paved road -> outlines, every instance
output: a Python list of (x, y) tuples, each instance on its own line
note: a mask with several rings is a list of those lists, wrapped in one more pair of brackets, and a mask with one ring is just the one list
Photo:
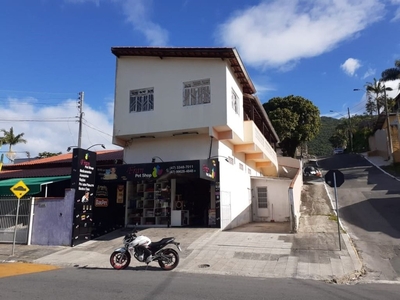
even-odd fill
[(5, 278), (0, 279), (1, 299), (23, 300), (30, 299), (51, 300), (55, 299), (59, 300), (80, 299), (90, 300), (105, 299), (132, 299), (139, 300), (144, 299), (161, 300), (197, 300), (208, 299), (231, 300), (289, 299), (304, 300), (316, 299), (333, 300), (383, 299), (392, 300), (399, 299), (400, 285), (377, 284), (337, 285), (329, 284), (319, 281), (310, 280), (263, 278), (255, 278), (236, 276), (226, 276), (207, 274), (190, 274), (175, 272), (164, 272), (157, 268), (152, 268), (147, 271), (129, 267), (128, 269), (119, 271), (99, 268), (68, 268), (45, 272)]
[[(331, 169), (339, 169), (345, 176), (345, 182), (338, 190), (339, 212), (342, 222), (352, 238), (367, 270), (366, 280), (400, 280), (400, 182), (393, 179), (371, 164), (362, 157), (355, 154), (343, 154), (324, 159), (319, 162), (324, 171)], [(331, 194), (334, 200), (333, 189), (330, 189)]]

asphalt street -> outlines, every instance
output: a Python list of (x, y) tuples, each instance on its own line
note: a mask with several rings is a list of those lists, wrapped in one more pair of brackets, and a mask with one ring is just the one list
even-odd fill
[[(346, 230), (350, 235), (368, 272), (365, 280), (400, 280), (400, 224), (399, 220), (400, 210), (400, 182), (390, 177), (359, 155), (353, 154), (344, 154), (330, 157), (319, 161), (319, 165), (326, 171), (332, 169), (339, 169), (344, 175), (345, 181), (342, 186), (337, 189), (339, 208), (339, 215)], [(334, 190), (329, 187), (330, 195), (334, 198)]]

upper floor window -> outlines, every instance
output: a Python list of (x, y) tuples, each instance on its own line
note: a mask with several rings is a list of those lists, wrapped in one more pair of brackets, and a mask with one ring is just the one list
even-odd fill
[(210, 79), (205, 79), (201, 80), (197, 80), (195, 81), (185, 82), (183, 83), (184, 87), (183, 92), (183, 106), (199, 105), (200, 104), (210, 103)]
[(154, 88), (146, 88), (142, 89), (130, 90), (130, 99), (129, 112), (137, 112), (150, 111), (154, 110)]
[(235, 113), (239, 115), (240, 113), (240, 109), (239, 98), (237, 94), (235, 92), (233, 88), (231, 91), (231, 101), (232, 107), (235, 112)]

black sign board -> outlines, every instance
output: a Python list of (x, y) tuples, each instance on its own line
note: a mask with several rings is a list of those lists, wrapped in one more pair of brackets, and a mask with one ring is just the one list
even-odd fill
[(335, 174), (336, 183), (336, 187), (340, 187), (344, 182), (344, 176), (342, 172), (338, 170), (330, 170), (326, 173), (325, 178), (325, 182), (331, 187), (335, 187), (334, 176)]
[(96, 168), (96, 153), (94, 152), (79, 148), (75, 148), (73, 151), (72, 165), (71, 180), (71, 188), (75, 189), (73, 222), (72, 237), (71, 245), (74, 246), (86, 241), (90, 240), (93, 223), (93, 217), (92, 213), (94, 204), (95, 182)]
[(201, 178), (212, 181), (216, 181), (218, 177), (219, 167), (218, 160), (212, 159), (208, 160), (176, 161), (172, 162), (158, 162), (142, 164), (133, 164), (117, 165), (107, 168), (97, 168), (97, 180), (103, 183), (106, 181), (113, 182), (148, 180), (167, 180), (172, 178), (183, 177)]

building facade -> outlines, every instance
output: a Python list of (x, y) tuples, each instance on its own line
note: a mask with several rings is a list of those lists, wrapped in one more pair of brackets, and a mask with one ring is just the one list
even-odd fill
[[(164, 48), (142, 47), (113, 47), (112, 52), (116, 57), (115, 97), (114, 114), (113, 143), (124, 148), (124, 161), (127, 165), (115, 170), (103, 170), (104, 176), (99, 178), (99, 182), (125, 182), (127, 204), (126, 225), (167, 225), (163, 218), (171, 215), (171, 225), (214, 226), (227, 229), (254, 221), (287, 221), (290, 217), (290, 206), (287, 195), (292, 178), (285, 177), (280, 170), (276, 151), (279, 139), (255, 93), (255, 88), (235, 48)], [(254, 178), (280, 178), (283, 183), (274, 182), (252, 183)], [(278, 194), (285, 195), (274, 208), (277, 217), (273, 217), (271, 203)], [(107, 179), (112, 172), (118, 174), (111, 179)]]

